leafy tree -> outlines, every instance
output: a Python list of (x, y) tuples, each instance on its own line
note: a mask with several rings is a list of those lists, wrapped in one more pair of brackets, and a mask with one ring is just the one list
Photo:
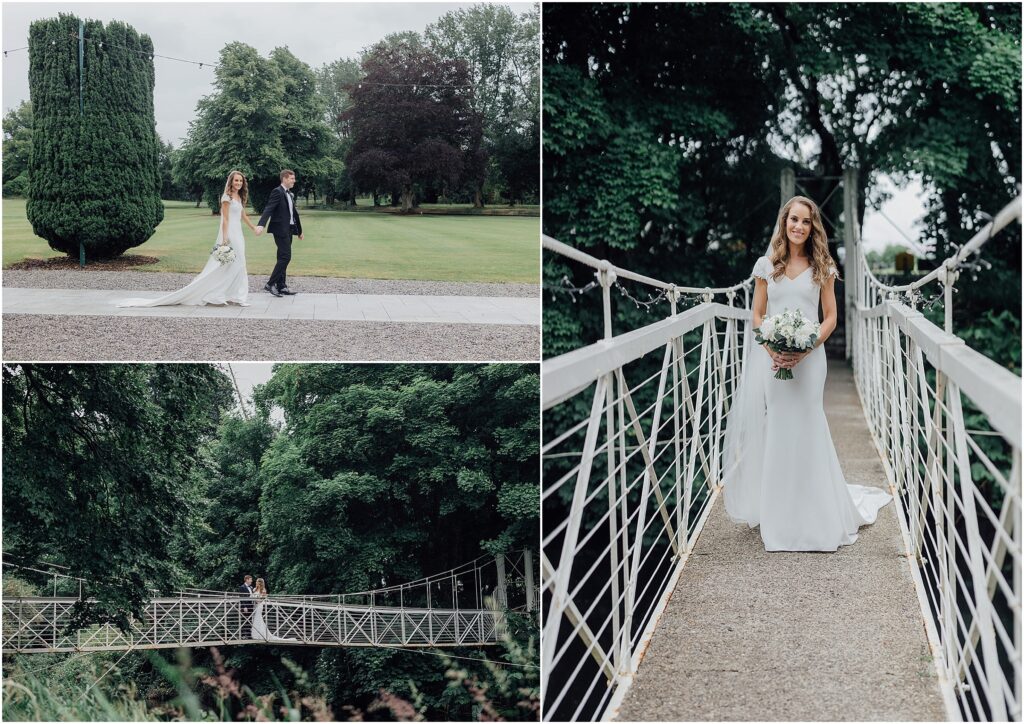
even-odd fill
[(183, 580), (183, 571), (174, 554), (176, 542), (189, 537), (198, 503), (197, 491), (188, 483), (199, 463), (196, 445), (214, 434), (220, 414), (230, 400), (230, 382), (211, 365), (84, 364), (80, 365), (4, 365), (3, 369), (4, 551), (32, 561), (49, 555), (89, 582), (87, 592), (99, 601), (81, 607), (79, 614), (87, 621), (113, 621), (126, 626), (129, 612), (139, 616), (150, 587), (169, 589)]
[(36, 235), (46, 239), (52, 249), (77, 256), (82, 246), (89, 258), (110, 258), (146, 241), (163, 218), (153, 100), (154, 77), (152, 40), (122, 22), (85, 21), (84, 74), (80, 79), (77, 38), (80, 24), (76, 17), (62, 14), (56, 19), (33, 21), (29, 33), (29, 86), (34, 113), (27, 216)]
[[(545, 4), (545, 231), (636, 270), (690, 285), (725, 285), (745, 276), (767, 243), (777, 207), (779, 168), (791, 165), (806, 173), (836, 176), (844, 166), (858, 166), (861, 207), (881, 200), (872, 183), (878, 172), (901, 178), (912, 172), (923, 175), (932, 209), (926, 224), (940, 257), (978, 228), (980, 212), (998, 210), (1014, 193), (1020, 161), (1020, 7), (1010, 5), (707, 4), (606, 4), (581, 6)], [(979, 306), (1005, 308), (1018, 304), (1020, 289), (1020, 230), (1010, 230), (987, 247), (986, 257), (1000, 260), (989, 274), (997, 298), (958, 299), (957, 313), (976, 318)], [(545, 310), (545, 353), (554, 354), (600, 336), (599, 315), (554, 303)], [(616, 329), (640, 325), (642, 313), (623, 304)], [(545, 263), (545, 278), (555, 284), (570, 268), (553, 258)], [(811, 195), (824, 200), (838, 181), (828, 178), (810, 188)], [(837, 193), (825, 211), (833, 220), (839, 217)]]
[(250, 198), (254, 208), (260, 212), (268, 194), (277, 183), (287, 158), (281, 133), (287, 114), (285, 106), (285, 82), (278, 64), (262, 58), (256, 49), (243, 43), (233, 42), (223, 48), (215, 71), (214, 92), (199, 101), (195, 119), (190, 123), (188, 135), (178, 157), (177, 175), (181, 181), (202, 186), (205, 199), (213, 212), (219, 213), (219, 201), (228, 172), (233, 169), (241, 170), (249, 178)]
[[(280, 130), (286, 165), (296, 172), (297, 186), (296, 193), (304, 195), (311, 193), (341, 172), (339, 160), (329, 157), (332, 145), (331, 131), (324, 119), (326, 112), (325, 100), (318, 92), (316, 74), (308, 65), (300, 61), (286, 48), (277, 48), (270, 53), (270, 62), (276, 65), (284, 82), (285, 111)], [(267, 193), (279, 183), (279, 178), (276, 174)], [(262, 209), (265, 198), (258, 203)]]
[[(473, 105), (483, 119), (485, 148), (490, 158), (491, 181), (512, 204), (528, 196), (536, 197), (539, 190), (540, 115), (539, 6), (535, 3), (529, 12), (520, 14), (503, 5), (480, 4), (447, 13), (426, 29), (424, 35), (431, 48), (441, 57), (452, 60), (466, 59), (474, 88)], [(479, 206), (483, 195), (484, 174), (478, 174), (475, 195)]]
[(30, 102), (22, 101), (18, 106), (7, 113), (2, 120), (3, 136), (3, 196), (23, 196), (27, 194), (29, 179), (29, 167), (32, 144), (32, 107)]
[(232, 169), (239, 169), (248, 176), (251, 204), (257, 212), (261, 211), (272, 189), (279, 184), (279, 172), (286, 167), (294, 169), (300, 184), (314, 184), (333, 169), (327, 159), (329, 136), (324, 120), (323, 100), (317, 95), (315, 77), (311, 69), (285, 48), (276, 48), (266, 60), (252, 47), (236, 41), (223, 47), (215, 74), (214, 92), (200, 100), (176, 166), (176, 177), (188, 186), (202, 185), (205, 199), (214, 213), (219, 212), (219, 200), (227, 174)]
[(402, 37), (387, 39), (375, 45), (363, 59), (364, 80), (351, 90), (352, 106), (344, 116), (352, 125), (353, 141), (347, 162), (351, 176), (358, 188), (374, 192), (390, 192), (400, 197), (403, 211), (412, 210), (417, 191), (429, 186), (453, 190), (463, 181), (480, 173), (483, 158), (481, 117), (473, 110), (470, 80), (464, 62), (441, 59), (417, 40)]
[(266, 570), (266, 559), (259, 549), (261, 479), (260, 474), (261, 459), (273, 440), (274, 430), (265, 417), (246, 420), (229, 416), (221, 424), (217, 436), (207, 450), (208, 466), (203, 473), (206, 505), (204, 513), (205, 525), (199, 553), (196, 557), (198, 576), (204, 586), (216, 590), (229, 590), (240, 583), (245, 572), (256, 575)]
[(352, 141), (351, 123), (346, 118), (352, 104), (350, 91), (364, 75), (359, 60), (344, 58), (325, 65), (317, 71), (318, 92), (324, 99), (326, 107), (326, 120), (334, 134), (329, 157), (336, 165), (322, 187), (328, 204), (338, 199), (342, 199), (351, 204), (356, 202), (356, 190), (344, 161), (350, 152)]

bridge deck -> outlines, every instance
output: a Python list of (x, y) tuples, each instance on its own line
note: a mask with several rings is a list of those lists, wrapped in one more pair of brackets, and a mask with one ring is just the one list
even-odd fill
[[(615, 717), (621, 720), (662, 721), (713, 720), (946, 720), (938, 683), (893, 504), (883, 507), (875, 524), (861, 528), (859, 541), (834, 553), (765, 553), (759, 532), (730, 522), (719, 498), (658, 626), (633, 684)], [(847, 482), (885, 487), (885, 475), (867, 427), (848, 365), (830, 362), (825, 400), (830, 427)]]

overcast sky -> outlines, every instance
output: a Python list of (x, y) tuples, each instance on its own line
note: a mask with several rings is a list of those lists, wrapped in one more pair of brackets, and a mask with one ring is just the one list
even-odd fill
[[(369, 3), (151, 2), (93, 3), (3, 2), (3, 50), (26, 47), (29, 25), (33, 20), (56, 17), (60, 12), (72, 13), (84, 19), (124, 21), (153, 40), (155, 54), (215, 64), (223, 46), (237, 40), (255, 47), (265, 58), (275, 47), (286, 46), (300, 59), (315, 69), (342, 57), (353, 57), (391, 32), (412, 31), (420, 32), (447, 12), (477, 3), (427, 2), (399, 3), (381, 2)], [(198, 100), (212, 91), (213, 69), (156, 57), (155, 105), (158, 134), (178, 147), (185, 136)], [(3, 113), (28, 99), (28, 51), (20, 50), (3, 58)], [(504, 3), (519, 13), (529, 11), (530, 3)]]

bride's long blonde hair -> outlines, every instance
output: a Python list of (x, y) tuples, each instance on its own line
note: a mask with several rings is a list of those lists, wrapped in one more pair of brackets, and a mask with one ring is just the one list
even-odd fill
[(810, 199), (804, 196), (793, 196), (780, 210), (771, 240), (769, 259), (773, 266), (772, 277), (777, 281), (784, 272), (790, 256), (788, 238), (785, 231), (787, 219), (792, 206), (797, 203), (804, 205), (810, 210), (811, 222), (811, 238), (807, 250), (814, 282), (821, 286), (827, 280), (832, 268), (838, 269), (828, 249), (828, 240), (817, 205)]
[(267, 595), (267, 589), (263, 578), (257, 578), (255, 585), (255, 592), (263, 595)]
[(233, 181), (236, 174), (242, 178), (242, 185), (238, 193), (239, 199), (243, 206), (247, 206), (248, 192), (248, 186), (246, 177), (241, 171), (233, 170), (228, 174), (225, 186), (224, 193), (232, 198), (234, 192), (233, 185)]

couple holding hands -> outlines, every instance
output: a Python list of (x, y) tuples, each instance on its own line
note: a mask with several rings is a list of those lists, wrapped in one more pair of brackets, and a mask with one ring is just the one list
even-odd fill
[(221, 199), (221, 211), (217, 240), (201, 273), (185, 287), (157, 298), (138, 298), (118, 300), (117, 307), (150, 307), (174, 305), (229, 305), (248, 306), (249, 283), (245, 259), (245, 241), (242, 231), (242, 221), (258, 236), (268, 229), (273, 235), (277, 248), (276, 265), (263, 289), (275, 297), (295, 295), (287, 286), (286, 271), (291, 258), (291, 248), (293, 237), (303, 238), (301, 222), (291, 189), (296, 181), (294, 170), (286, 169), (280, 172), (280, 184), (271, 192), (258, 223), (254, 225), (245, 212), (249, 194), (247, 178), (238, 170), (229, 172)]

